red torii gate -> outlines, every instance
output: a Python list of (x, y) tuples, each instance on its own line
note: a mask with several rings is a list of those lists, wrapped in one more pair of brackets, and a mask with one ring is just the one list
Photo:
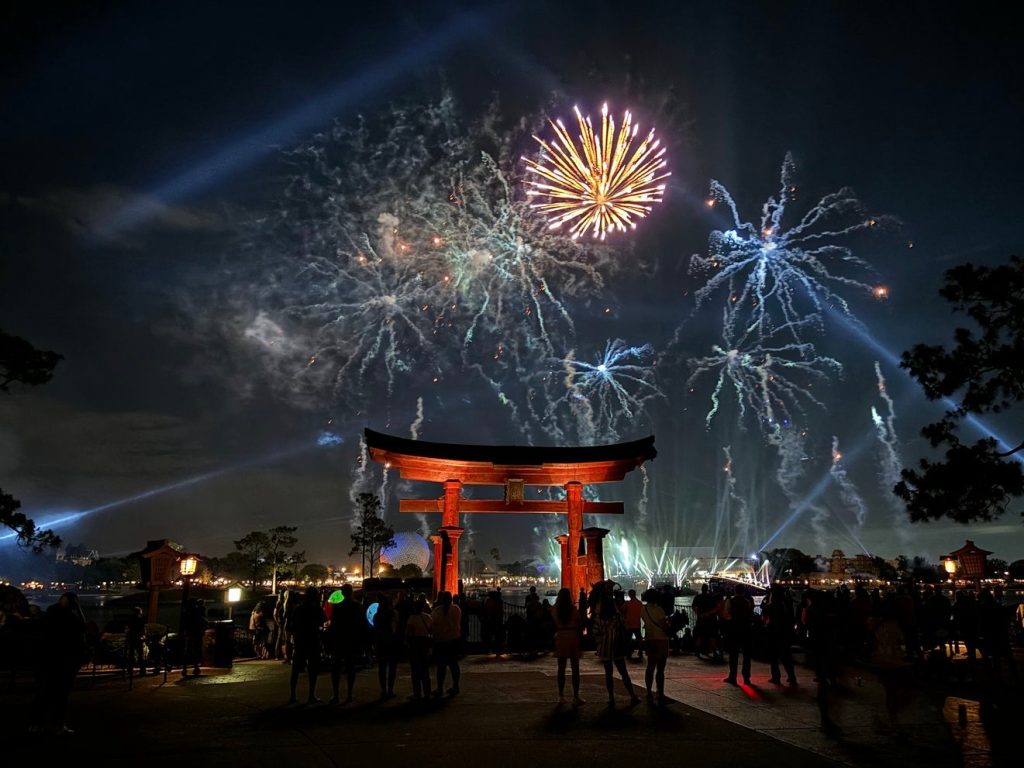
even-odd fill
[[(563, 514), (567, 516), (567, 533), (556, 537), (561, 549), (561, 580), (575, 598), (579, 590), (604, 579), (603, 539), (609, 530), (595, 527), (583, 528), (583, 514), (624, 514), (623, 502), (598, 502), (583, 500), (584, 485), (621, 481), (626, 474), (657, 455), (653, 436), (627, 443), (581, 447), (493, 446), (438, 443), (406, 439), (365, 429), (365, 442), (371, 459), (399, 471), (402, 479), (442, 483), (443, 495), (436, 499), (400, 499), (400, 513), (441, 513), (441, 525), (431, 537), (434, 553), (434, 591), (457, 591), (459, 582), (459, 539), (465, 530), (460, 525), (460, 513), (485, 514)], [(498, 485), (505, 487), (505, 500), (474, 500), (461, 497), (462, 485)], [(558, 501), (524, 499), (526, 486), (564, 486), (566, 499)]]

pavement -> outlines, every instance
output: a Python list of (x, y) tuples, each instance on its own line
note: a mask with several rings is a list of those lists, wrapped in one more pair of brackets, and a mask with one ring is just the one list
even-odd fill
[[(287, 704), (289, 666), (273, 661), (245, 661), (228, 670), (205, 669), (200, 678), (149, 676), (129, 682), (119, 676), (81, 677), (72, 696), (69, 718), (73, 736), (28, 735), (32, 680), (0, 681), (0, 720), (4, 725), (6, 754), (81, 762), (86, 756), (111, 765), (143, 760), (150, 766), (180, 766), (196, 761), (205, 766), (265, 765), (330, 766), (350, 764), (489, 767), (512, 766), (647, 764), (702, 766), (901, 766), (980, 766), (997, 764), (975, 701), (914, 691), (902, 704), (896, 727), (885, 719), (880, 681), (861, 670), (859, 686), (854, 675), (831, 703), (831, 712), (843, 730), (839, 739), (822, 733), (810, 672), (800, 667), (801, 684), (796, 688), (769, 686), (766, 665), (754, 663), (752, 687), (723, 684), (725, 667), (686, 656), (670, 658), (665, 691), (673, 699), (667, 706), (630, 705), (620, 682), (616, 686), (617, 706), (608, 708), (602, 672), (591, 656), (584, 659), (582, 693), (588, 703), (579, 708), (558, 705), (553, 658), (527, 661), (471, 655), (463, 660), (462, 694), (424, 704), (406, 699), (411, 689), (407, 665), (400, 665), (396, 699), (379, 702), (375, 671), (359, 672), (354, 703), (345, 706)], [(316, 693), (326, 701), (330, 695), (329, 678), (321, 675)], [(629, 669), (642, 694), (643, 666), (632, 662)], [(303, 676), (298, 693), (304, 699), (307, 687)]]

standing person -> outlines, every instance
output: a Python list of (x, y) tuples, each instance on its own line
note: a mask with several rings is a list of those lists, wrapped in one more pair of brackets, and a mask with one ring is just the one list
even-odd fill
[(841, 737), (841, 728), (831, 717), (830, 710), (838, 684), (839, 662), (837, 654), (839, 642), (839, 628), (833, 596), (829, 592), (809, 590), (803, 595), (806, 602), (804, 623), (807, 629), (807, 643), (808, 659), (815, 671), (817, 687), (817, 700), (822, 728), (827, 735), (834, 737)]
[(729, 674), (723, 682), (734, 685), (738, 683), (736, 677), (739, 655), (742, 651), (743, 656), (742, 675), (744, 683), (750, 686), (752, 630), (754, 603), (740, 584), (726, 603), (726, 618), (723, 633), (729, 654)]
[(623, 604), (623, 611), (626, 630), (629, 643), (629, 654), (628, 658), (632, 658), (633, 649), (636, 648), (638, 661), (643, 659), (643, 640), (641, 632), (641, 614), (644, 607), (638, 598), (634, 589), (629, 589), (628, 594), (629, 599)]
[(1011, 619), (1009, 611), (1000, 603), (989, 589), (985, 588), (980, 592), (978, 604), (979, 625), (981, 630), (980, 639), (980, 649), (996, 683), (1002, 683), (1002, 661), (1006, 661), (1010, 675), (1015, 682), (1017, 677), (1010, 635)]
[(503, 606), (500, 591), (490, 591), (484, 603), (483, 614), (484, 644), (488, 651), (497, 657), (502, 653), (504, 636), (503, 628)]
[(716, 596), (709, 592), (709, 587), (706, 583), (701, 586), (701, 593), (693, 598), (692, 606), (696, 617), (694, 632), (695, 653), (698, 658), (703, 655), (718, 659), (720, 657), (717, 638), (719, 619), (718, 602)]
[(567, 661), (571, 666), (574, 707), (586, 703), (580, 696), (580, 661), (582, 650), (583, 619), (573, 602), (569, 589), (562, 587), (558, 594), (551, 612), (555, 635), (555, 655), (557, 659), (557, 682), (560, 705), (565, 703), (564, 692)]
[(145, 640), (145, 622), (143, 616), (143, 611), (141, 607), (135, 606), (127, 622), (125, 635), (127, 656), (126, 663), (126, 668), (130, 675), (137, 659), (140, 677), (146, 674), (146, 666), (144, 646)]
[(604, 667), (609, 706), (613, 707), (615, 703), (614, 694), (613, 665), (618, 670), (623, 683), (630, 697), (631, 704), (637, 704), (640, 700), (633, 689), (628, 669), (625, 662), (628, 646), (625, 627), (620, 613), (615, 604), (614, 596), (604, 590), (597, 606), (597, 613), (593, 623), (596, 636), (597, 655)]
[(301, 603), (300, 595), (292, 590), (287, 590), (284, 595), (281, 605), (281, 624), (282, 630), (279, 642), (279, 650), (283, 663), (291, 664), (294, 656), (294, 631), (290, 628), (293, 624), (293, 615)]
[(878, 622), (873, 632), (872, 652), (866, 666), (875, 672), (885, 694), (885, 707), (888, 718), (887, 727), (897, 733), (901, 732), (898, 717), (900, 710), (905, 708), (909, 701), (913, 687), (914, 668), (912, 663), (899, 647), (906, 642), (898, 621), (892, 618), (887, 618)]
[(43, 661), (42, 674), (41, 719), (40, 726), (60, 734), (70, 735), (74, 733), (66, 724), (68, 700), (84, 656), (85, 646), (85, 621), (76, 594), (69, 592), (63, 594), (56, 604), (48, 608), (42, 619)]
[(186, 606), (182, 619), (183, 646), (182, 657), (182, 678), (187, 677), (188, 666), (191, 662), (194, 677), (201, 674), (200, 667), (202, 656), (203, 637), (206, 629), (205, 611), (202, 599), (190, 599)]
[(447, 690), (448, 695), (454, 696), (460, 693), (460, 682), (461, 672), (459, 664), (461, 629), (461, 611), (460, 606), (453, 604), (452, 593), (444, 591), (439, 593), (437, 602), (431, 614), (433, 639), (434, 658), (436, 666), (437, 687), (433, 694), (439, 699), (445, 692), (444, 687), (447, 671), (451, 669), (452, 687)]
[(266, 622), (264, 617), (262, 603), (257, 601), (250, 615), (249, 626), (249, 630), (252, 640), (254, 655), (259, 659), (265, 659), (267, 654), (266, 641)]
[(265, 627), (264, 636), (265, 637), (264, 644), (265, 648), (263, 658), (266, 659), (273, 659), (277, 658), (277, 649), (278, 637), (280, 633), (280, 627), (277, 621), (275, 613), (276, 597), (271, 595), (271, 599), (266, 600), (261, 603), (261, 610)]
[[(781, 684), (780, 669), (780, 661), (787, 674), (787, 684), (797, 685), (794, 665), (791, 651), (795, 621), (792, 603), (787, 589), (776, 584), (770, 588), (762, 609), (765, 625), (771, 672), (770, 683), (777, 685)], [(863, 588), (858, 585), (857, 589), (863, 592)]]
[(648, 702), (653, 702), (652, 683), (656, 682), (658, 702), (665, 703), (667, 699), (664, 693), (665, 672), (669, 650), (669, 640), (671, 628), (667, 616), (658, 601), (659, 595), (655, 590), (648, 590), (644, 596), (644, 602), (640, 612), (645, 635), (644, 641), (648, 656), (648, 660), (645, 673), (646, 693)]
[(301, 602), (289, 597), (290, 606), (286, 612), (288, 617), (285, 629), (291, 636), (293, 645), (289, 704), (297, 702), (296, 694), (299, 677), (304, 667), (308, 674), (308, 689), (307, 704), (313, 704), (321, 701), (315, 696), (315, 691), (322, 650), (320, 632), (324, 622), (324, 616), (320, 601), (318, 590), (314, 587), (308, 587)]
[(331, 671), (332, 693), (331, 704), (338, 704), (341, 672), (345, 670), (347, 689), (346, 704), (352, 702), (357, 663), (365, 648), (366, 623), (362, 604), (355, 599), (351, 584), (344, 584), (341, 589), (343, 600), (333, 607), (327, 633), (328, 645), (331, 655)]
[(378, 666), (378, 679), (380, 687), (380, 699), (393, 698), (399, 652), (397, 631), (398, 625), (398, 614), (392, 604), (391, 598), (382, 595), (378, 600), (378, 608), (374, 618), (372, 632), (374, 648)]
[(272, 651), (272, 659), (286, 661), (284, 650), (285, 637), (287, 633), (286, 626), (287, 592), (286, 590), (280, 593), (275, 600), (272, 614), (277, 630)]
[(531, 659), (535, 657), (541, 645), (541, 616), (542, 616), (540, 599), (535, 586), (531, 586), (524, 602), (526, 622), (524, 644), (527, 657)]
[(413, 692), (412, 697), (417, 700), (429, 698), (431, 689), (429, 665), (429, 656), (432, 639), (432, 618), (426, 611), (426, 600), (420, 597), (413, 602), (410, 615), (406, 623), (405, 635), (409, 653)]

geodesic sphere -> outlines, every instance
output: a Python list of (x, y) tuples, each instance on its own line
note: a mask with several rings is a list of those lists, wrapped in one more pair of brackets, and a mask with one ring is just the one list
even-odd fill
[(422, 571), (426, 571), (430, 561), (430, 547), (427, 541), (420, 535), (414, 532), (397, 532), (394, 537), (396, 544), (383, 550), (381, 556), (381, 562), (388, 564), (397, 569), (410, 564), (418, 566)]

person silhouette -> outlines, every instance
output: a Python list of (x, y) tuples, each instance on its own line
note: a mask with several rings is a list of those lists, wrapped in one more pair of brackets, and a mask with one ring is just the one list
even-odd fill
[(309, 587), (300, 603), (289, 616), (287, 629), (293, 636), (294, 646), (290, 679), (290, 696), (289, 703), (295, 703), (298, 679), (303, 669), (307, 671), (309, 684), (308, 689), (307, 704), (313, 704), (321, 701), (315, 696), (315, 691), (322, 650), (320, 634), (325, 619), (319, 598), (319, 593), (315, 587)]

